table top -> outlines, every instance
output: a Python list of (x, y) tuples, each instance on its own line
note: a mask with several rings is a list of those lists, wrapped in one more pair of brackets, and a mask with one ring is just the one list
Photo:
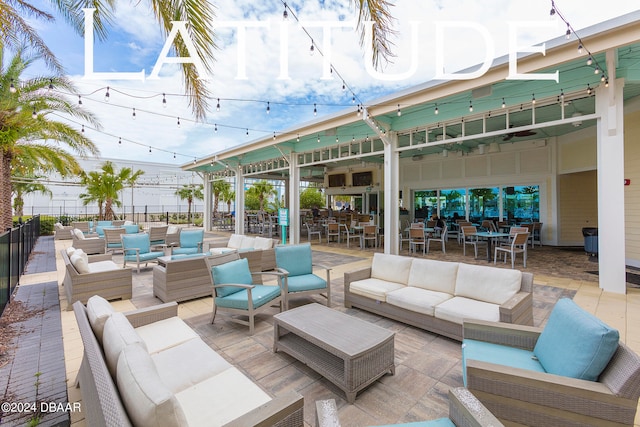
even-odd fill
[(354, 357), (389, 339), (393, 339), (395, 333), (370, 323), (317, 303), (311, 303), (274, 315), (274, 321), (292, 332), (307, 339), (311, 338), (326, 344), (347, 355)]
[(494, 232), (479, 231), (474, 234), (475, 235), (481, 237), (487, 237), (491, 238), (506, 237), (510, 236), (510, 233)]

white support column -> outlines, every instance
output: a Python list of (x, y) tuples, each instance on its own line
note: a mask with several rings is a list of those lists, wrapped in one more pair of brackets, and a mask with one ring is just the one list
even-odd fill
[(399, 155), (396, 150), (398, 140), (396, 132), (389, 132), (388, 143), (384, 143), (384, 245), (384, 253), (389, 254), (399, 254), (399, 237), (398, 233), (399, 227)]
[(206, 173), (203, 175), (204, 187), (204, 219), (203, 217), (204, 227), (205, 231), (212, 231), (212, 191), (211, 174)]
[(236, 208), (235, 213), (235, 233), (240, 235), (245, 233), (244, 224), (245, 226), (245, 197), (244, 184), (245, 182), (241, 167), (240, 166), (236, 169), (235, 178), (235, 204)]
[(300, 190), (300, 169), (298, 166), (298, 160), (296, 154), (292, 152), (289, 156), (289, 179), (288, 183), (289, 187), (289, 229), (287, 238), (291, 244), (298, 244), (300, 241)]
[[(597, 176), (598, 198), (598, 230), (599, 286), (603, 290), (622, 294), (626, 294), (625, 235), (624, 194), (624, 153), (623, 92), (624, 80), (610, 75), (608, 88), (602, 83), (596, 90), (596, 113), (600, 115), (597, 126)], [(607, 51), (607, 70), (615, 73), (615, 66), (613, 62), (611, 53)]]

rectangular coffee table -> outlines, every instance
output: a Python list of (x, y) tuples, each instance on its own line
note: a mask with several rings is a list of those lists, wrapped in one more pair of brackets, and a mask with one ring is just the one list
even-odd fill
[(274, 352), (283, 351), (310, 367), (344, 391), (349, 403), (353, 403), (358, 392), (388, 372), (395, 374), (394, 355), (394, 333), (370, 323), (316, 303), (312, 303), (274, 315)]

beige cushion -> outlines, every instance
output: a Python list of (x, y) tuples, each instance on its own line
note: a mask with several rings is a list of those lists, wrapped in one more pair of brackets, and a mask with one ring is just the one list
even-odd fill
[(242, 240), (243, 236), (241, 235), (236, 234), (232, 234), (227, 244), (227, 247), (237, 249), (241, 247)]
[(522, 273), (518, 270), (514, 270), (483, 266), (472, 265), (461, 263), (459, 265), (456, 283), (455, 295), (469, 298), (496, 304), (502, 304), (514, 296), (520, 289), (521, 285)]
[(63, 230), (63, 225), (61, 223), (57, 222), (58, 223), (54, 223), (54, 226), (55, 230)]
[(76, 238), (80, 240), (84, 240), (85, 239), (85, 235), (84, 234), (80, 229), (75, 228), (74, 227), (73, 232)]
[(242, 236), (242, 238), (240, 246), (241, 249), (247, 249), (254, 248), (255, 244), (255, 238), (253, 237), (246, 236)]
[(379, 301), (386, 302), (387, 293), (405, 287), (405, 285), (398, 283), (372, 278), (357, 281), (350, 283), (350, 289), (352, 293), (373, 299)]
[(176, 234), (178, 231), (178, 227), (173, 225), (169, 225), (167, 229), (167, 234)]
[(407, 286), (400, 289), (389, 292), (386, 296), (386, 303), (397, 306), (409, 310), (431, 316), (435, 315), (434, 314), (435, 307), (445, 301), (453, 297), (451, 294), (442, 292), (432, 291), (411, 286)]
[(206, 380), (175, 395), (187, 419), (187, 426), (221, 426), (258, 407), (272, 400), (266, 393), (235, 368), (230, 368), (215, 376)]
[(461, 297), (455, 297), (436, 305), (434, 315), (437, 318), (459, 324), (462, 324), (465, 318), (471, 318), (477, 320), (482, 320), (494, 322), (498, 322), (500, 318), (499, 309), (499, 305)]
[(458, 263), (441, 261), (426, 259), (414, 259), (411, 265), (408, 281), (408, 285), (430, 290), (447, 293), (453, 295), (455, 291), (456, 280), (458, 268)]
[(408, 281), (412, 258), (402, 256), (378, 253), (374, 253), (371, 270), (371, 277), (392, 282), (400, 283), (406, 285)]
[(254, 249), (258, 250), (262, 250), (271, 249), (273, 246), (273, 240), (269, 238), (266, 238), (258, 236), (255, 239)]
[(89, 269), (91, 273), (95, 273), (116, 270), (121, 268), (114, 262), (110, 260), (106, 260), (104, 261), (100, 261), (94, 262), (89, 264)]
[(171, 318), (158, 321), (136, 328), (137, 333), (145, 343), (149, 353), (153, 354), (158, 352), (181, 344), (185, 342), (199, 337), (183, 320), (178, 317)]
[(70, 258), (71, 263), (79, 274), (83, 274), (90, 273), (90, 270), (88, 260), (88, 255), (81, 249), (77, 249), (74, 253)]
[(106, 320), (103, 331), (103, 349), (107, 365), (112, 377), (116, 378), (116, 372), (118, 363), (118, 359), (122, 350), (130, 344), (139, 343), (146, 349), (145, 344), (123, 313), (115, 312)]
[(189, 425), (184, 413), (173, 393), (168, 388), (161, 380), (150, 356), (141, 345), (130, 345), (123, 349), (118, 361), (117, 372), (117, 385), (128, 415), (134, 425), (139, 426), (158, 426), (165, 427), (176, 426), (176, 427)]
[(70, 257), (72, 256), (76, 249), (72, 246), (69, 246), (66, 250), (67, 255)]
[(218, 248), (211, 248), (209, 249), (209, 253), (216, 255), (235, 252), (237, 251), (237, 249), (226, 247), (220, 247)]
[(107, 320), (115, 311), (109, 302), (100, 296), (94, 295), (87, 300), (87, 313), (90, 324), (94, 333), (101, 344), (102, 342), (104, 326)]

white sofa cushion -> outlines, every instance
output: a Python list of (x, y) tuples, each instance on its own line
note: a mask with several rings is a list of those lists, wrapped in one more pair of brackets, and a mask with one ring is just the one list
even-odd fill
[(173, 393), (177, 393), (186, 389), (220, 373), (221, 372), (233, 366), (200, 339), (194, 339), (151, 355), (153, 361), (156, 367), (161, 380)]
[(451, 294), (423, 289), (416, 287), (409, 286), (386, 293), (386, 303), (397, 306), (409, 310), (427, 315), (433, 316), (435, 307), (439, 304), (453, 297)]
[(74, 227), (73, 232), (77, 239), (82, 240), (86, 239), (84, 233), (79, 229), (75, 228)]
[(243, 236), (241, 235), (236, 234), (232, 234), (227, 244), (227, 247), (232, 248), (239, 249), (241, 246)]
[(258, 250), (262, 250), (271, 249), (273, 246), (273, 240), (274, 239), (257, 236), (255, 239), (254, 249)]
[(88, 255), (81, 249), (77, 249), (70, 258), (70, 262), (79, 274), (85, 274), (91, 272), (88, 261)]
[(174, 394), (183, 410), (189, 426), (221, 426), (272, 400), (266, 393), (233, 366), (219, 374), (181, 392)]
[(69, 258), (71, 257), (76, 250), (73, 246), (70, 246), (66, 248), (66, 252)]
[(386, 302), (387, 294), (389, 292), (406, 287), (402, 284), (374, 278), (369, 278), (350, 283), (350, 289), (352, 293), (379, 301)]
[(441, 261), (426, 259), (413, 259), (411, 266), (407, 285), (430, 290), (447, 293), (453, 295), (455, 291), (456, 280), (458, 268), (458, 263)]
[(178, 427), (188, 425), (184, 412), (175, 396), (161, 380), (154, 364), (146, 350), (139, 345), (131, 345), (124, 348), (118, 360), (117, 373), (117, 385), (129, 417), (135, 426), (158, 426), (167, 427), (174, 426)]
[(88, 264), (90, 274), (93, 273), (116, 270), (121, 268), (114, 262), (110, 260), (106, 260), (102, 261), (99, 261)]
[(463, 319), (471, 317), (476, 320), (483, 320), (487, 321), (498, 322), (500, 318), (499, 309), (499, 305), (462, 297), (455, 297), (443, 302), (435, 307), (435, 317), (444, 320), (459, 324), (463, 324)]
[(145, 343), (149, 353), (153, 354), (158, 352), (181, 344), (185, 342), (199, 337), (183, 320), (178, 317), (172, 317), (164, 320), (157, 321), (147, 325), (141, 326), (135, 329), (138, 334)]
[(240, 245), (239, 249), (253, 249), (255, 245), (255, 239), (254, 237), (246, 236), (242, 236), (241, 244)]
[(116, 372), (118, 364), (118, 359), (123, 349), (129, 345), (136, 343), (141, 344), (144, 348), (145, 344), (123, 313), (115, 312), (106, 320), (103, 331), (103, 349), (107, 365), (112, 377), (116, 378)]
[(512, 270), (493, 267), (472, 265), (460, 263), (458, 269), (455, 292), (455, 296), (460, 296), (500, 305), (504, 303), (515, 295), (520, 290), (521, 286), (522, 273), (518, 270)]
[(93, 331), (100, 343), (102, 343), (104, 326), (107, 320), (115, 311), (109, 302), (105, 299), (97, 295), (94, 295), (88, 299), (86, 307), (87, 307), (87, 316)]
[(210, 254), (215, 255), (223, 254), (228, 253), (235, 252), (239, 249), (235, 248), (223, 247), (219, 247), (217, 248), (210, 248), (209, 251)]
[(379, 279), (386, 281), (399, 283), (405, 285), (407, 284), (412, 260), (412, 258), (402, 256), (378, 253), (374, 253), (371, 269), (371, 278)]

